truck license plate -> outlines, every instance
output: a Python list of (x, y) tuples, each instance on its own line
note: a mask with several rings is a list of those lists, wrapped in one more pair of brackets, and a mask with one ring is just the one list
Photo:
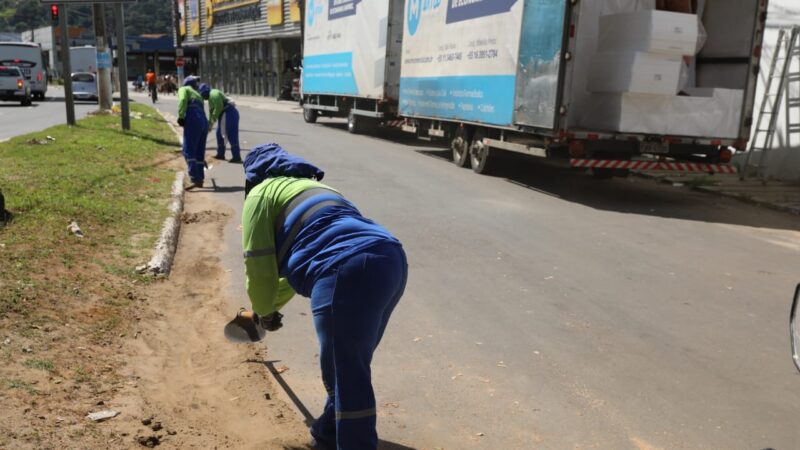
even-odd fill
[(657, 154), (667, 154), (669, 151), (669, 145), (666, 143), (658, 142), (646, 141), (640, 143), (640, 153)]

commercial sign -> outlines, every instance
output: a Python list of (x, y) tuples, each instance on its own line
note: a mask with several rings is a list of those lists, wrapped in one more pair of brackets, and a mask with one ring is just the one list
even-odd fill
[(519, 33), (522, 25), (523, 7), (527, 0), (407, 0), (403, 42), (400, 89), (400, 110), (403, 115), (443, 118), (503, 125), (510, 125), (513, 121), (518, 52), (520, 44)]
[(199, 36), (201, 33), (201, 22), (199, 0), (188, 0), (189, 14), (189, 20), (190, 28), (192, 36)]
[(290, 0), (290, 22), (301, 22), (300, 5), (300, 0)]
[(260, 0), (206, 0), (206, 24), (207, 28), (211, 28), (216, 25), (225, 25), (258, 20), (261, 16)]
[(178, 0), (178, 12), (179, 16), (180, 34), (183, 38), (186, 34), (187, 29), (186, 24), (186, 11), (185, 0)]
[(283, 0), (268, 0), (267, 5), (267, 21), (270, 26), (282, 25), (284, 21), (283, 16)]
[(306, 0), (306, 20), (302, 82), (304, 92), (319, 94), (336, 94), (378, 98), (384, 94), (386, 46), (387, 45), (385, 31), (379, 24), (387, 24), (390, 0)]

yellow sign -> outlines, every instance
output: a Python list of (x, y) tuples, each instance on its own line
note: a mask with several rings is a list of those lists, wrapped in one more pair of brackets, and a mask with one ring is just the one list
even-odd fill
[(299, 0), (290, 0), (290, 22), (300, 22), (301, 20)]
[(201, 10), (200, 12), (199, 0), (189, 0), (189, 19), (191, 34), (194, 36), (199, 36), (201, 33), (201, 22), (200, 18)]
[(178, 0), (178, 10), (180, 26), (180, 34), (183, 38), (186, 34), (187, 29), (186, 28), (186, 15), (185, 0)]
[(270, 26), (280, 25), (283, 24), (283, 0), (268, 0), (267, 15), (267, 21)]

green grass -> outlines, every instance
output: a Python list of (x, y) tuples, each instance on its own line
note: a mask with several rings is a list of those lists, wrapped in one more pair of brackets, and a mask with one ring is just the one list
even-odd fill
[(36, 394), (37, 392), (33, 385), (24, 381), (17, 379), (8, 379), (3, 381), (6, 386), (10, 389), (16, 389), (25, 390), (29, 394)]
[(52, 361), (44, 359), (28, 359), (23, 364), (25, 367), (51, 372), (54, 370), (54, 365)]
[[(122, 132), (118, 115), (89, 116), (74, 127), (59, 126), (13, 139), (0, 145), (0, 187), (5, 195), (7, 208), (14, 216), (10, 225), (0, 229), (0, 289), (0, 319), (12, 313), (27, 315), (36, 304), (47, 298), (55, 301), (63, 296), (65, 287), (72, 289), (71, 278), (62, 276), (68, 272), (80, 285), (82, 275), (135, 277), (133, 267), (147, 259), (166, 213), (174, 171), (165, 164), (176, 157), (174, 150), (178, 144), (172, 131), (164, 120), (150, 107), (133, 103), (131, 110), (141, 114), (141, 119), (131, 119), (132, 131)], [(67, 232), (67, 224), (76, 220), (86, 237), (81, 239)]]

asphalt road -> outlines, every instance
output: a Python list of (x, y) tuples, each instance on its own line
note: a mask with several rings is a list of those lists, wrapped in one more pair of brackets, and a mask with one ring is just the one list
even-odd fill
[[(373, 366), (379, 409), (379, 429), (383, 440), (415, 448), (473, 449), (583, 448), (638, 449), (674, 448), (791, 449), (800, 444), (800, 377), (791, 364), (787, 325), (791, 293), (800, 276), (800, 219), (743, 204), (637, 178), (604, 181), (523, 158), (512, 158), (498, 176), (480, 176), (450, 164), (447, 149), (393, 135), (387, 138), (349, 135), (340, 121), (306, 125), (299, 114), (242, 108), (242, 147), (273, 141), (323, 167), (327, 181), (356, 203), (364, 214), (385, 225), (403, 241), (411, 266), (408, 289), (393, 317)], [(281, 375), (304, 409), (319, 413), (324, 395), (316, 363), (317, 348), (307, 301), (299, 297), (287, 306), (284, 329), (268, 336), (267, 346), (275, 365), (290, 368)], [(238, 219), (225, 229), (226, 251), (220, 256), (230, 275), (231, 316), (238, 306), (246, 306)], [(208, 175), (219, 201), (241, 211), (243, 175), (240, 165), (216, 163)], [(175, 101), (165, 98), (159, 106), (174, 114)]]
[[(15, 136), (41, 130), (49, 127), (66, 123), (66, 111), (63, 88), (50, 86), (47, 92), (47, 98), (43, 101), (36, 101), (30, 106), (24, 107), (12, 102), (0, 102), (0, 140), (5, 140)], [(77, 102), (75, 109), (77, 119), (82, 118), (89, 112), (97, 109), (97, 103)]]

